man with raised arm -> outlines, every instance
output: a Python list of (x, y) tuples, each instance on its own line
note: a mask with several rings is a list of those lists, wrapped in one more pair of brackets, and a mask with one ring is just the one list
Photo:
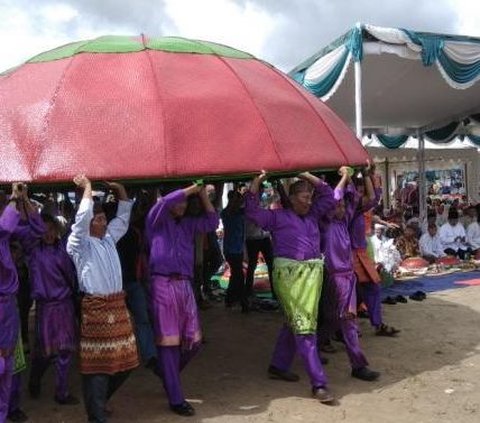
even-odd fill
[[(198, 351), (201, 341), (201, 333), (196, 304), (191, 282), (194, 275), (194, 256), (195, 234), (215, 231), (219, 223), (219, 216), (211, 202), (203, 185), (194, 184), (187, 188), (174, 191), (159, 200), (149, 213), (146, 224), (147, 235), (150, 245), (151, 298), (158, 357), (159, 369), (172, 411), (183, 416), (191, 416), (195, 413), (194, 409), (185, 399), (180, 378), (180, 372)], [(194, 217), (186, 216), (187, 197), (199, 194), (205, 213)]]
[(289, 207), (283, 209), (269, 210), (262, 209), (259, 204), (258, 192), (260, 184), (267, 178), (263, 171), (251, 184), (250, 192), (246, 194), (246, 216), (263, 229), (272, 234), (274, 262), (273, 271), (273, 283), (276, 294), (285, 314), (287, 322), (280, 332), (268, 372), (270, 377), (290, 381), (297, 381), (299, 377), (289, 371), (296, 352), (301, 356), (305, 369), (309, 376), (312, 388), (312, 395), (323, 403), (332, 403), (334, 398), (327, 388), (327, 379), (318, 355), (316, 338), (318, 307), (322, 287), (323, 271), (323, 261), (320, 251), (320, 242), (319, 221), (335, 207), (333, 192), (329, 185), (310, 173), (299, 174), (300, 179), (291, 185), (289, 191)]
[(20, 219), (20, 215), (18, 211), (18, 205), (22, 200), (22, 184), (13, 184), (12, 193), (5, 207), (0, 212), (0, 331), (0, 422), (6, 421), (7, 416), (12, 378), (14, 367), (14, 352), (17, 341), (20, 324), (19, 316), (16, 303), (16, 296), (19, 284), (17, 272), (11, 255), (9, 242), (12, 235), (16, 229)]
[(83, 174), (74, 179), (75, 184), (84, 190), (83, 195), (67, 245), (67, 252), (73, 259), (77, 272), (80, 291), (84, 294), (81, 305), (80, 358), (80, 371), (83, 376), (83, 389), (85, 405), (89, 422), (104, 423), (107, 419), (105, 407), (108, 400), (127, 378), (130, 371), (139, 365), (136, 342), (131, 321), (125, 302), (125, 295), (122, 289), (122, 278), (121, 267), (116, 244), (128, 229), (132, 205), (128, 198), (124, 187), (116, 182), (108, 184), (118, 200), (118, 207), (116, 216), (108, 225), (106, 216), (100, 204), (94, 204), (91, 183)]

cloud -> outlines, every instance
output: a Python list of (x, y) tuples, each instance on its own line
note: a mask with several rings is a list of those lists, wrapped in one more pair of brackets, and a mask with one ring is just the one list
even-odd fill
[(357, 21), (385, 26), (401, 27), (438, 32), (456, 32), (460, 30), (479, 35), (480, 4), (473, 0), (260, 0), (37, 0), (32, 8), (32, 0), (0, 0), (0, 38), (0, 70), (13, 66), (38, 53), (75, 40), (91, 38), (106, 34), (126, 34), (177, 35), (220, 42), (249, 52), (287, 71), (351, 28)]
[(480, 2), (473, 0), (451, 0), (451, 3), (455, 5), (457, 11), (462, 11), (458, 15), (457, 22), (457, 26), (459, 33), (468, 35), (473, 36), (480, 37), (480, 28), (479, 24), (480, 18)]
[(457, 14), (462, 11), (457, 8), (453, 0), (334, 0), (301, 0), (297, 1), (283, 0), (235, 0), (239, 4), (246, 5), (253, 2), (257, 5), (270, 13), (275, 14), (278, 24), (265, 43), (269, 47), (264, 51), (265, 59), (275, 64), (284, 70), (289, 70), (299, 63), (319, 50), (354, 26), (356, 22), (369, 23), (375, 25), (397, 27), (436, 32), (454, 32), (457, 28)]
[(262, 8), (251, 2), (242, 5), (232, 1), (218, 0), (199, 1), (183, 0), (165, 0), (165, 13), (169, 16), (171, 23), (167, 28), (171, 34), (192, 38), (209, 40), (229, 45), (236, 48), (247, 51), (254, 55), (261, 56), (267, 47), (265, 43), (269, 35), (274, 29), (276, 25), (275, 18), (269, 11)]

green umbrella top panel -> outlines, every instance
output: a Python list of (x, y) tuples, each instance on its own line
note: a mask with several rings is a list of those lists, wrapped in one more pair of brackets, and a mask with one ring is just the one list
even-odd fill
[(35, 63), (52, 61), (71, 57), (78, 54), (87, 53), (123, 53), (138, 52), (146, 50), (152, 50), (177, 53), (183, 53), (213, 55), (230, 58), (247, 59), (255, 59), (255, 57), (242, 51), (223, 45), (206, 41), (192, 40), (179, 37), (167, 37), (149, 38), (145, 36), (134, 37), (130, 36), (103, 36), (92, 40), (80, 41), (71, 43), (40, 54), (27, 61), (27, 63)]

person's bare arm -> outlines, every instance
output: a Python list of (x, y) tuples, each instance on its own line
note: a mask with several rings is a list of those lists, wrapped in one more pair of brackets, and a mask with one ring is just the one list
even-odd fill
[(83, 199), (93, 200), (92, 189), (92, 185), (89, 179), (84, 175), (78, 175), (74, 178), (73, 182), (74, 180), (75, 185), (82, 189), (83, 189), (83, 193), (82, 198)]
[(323, 180), (317, 177), (309, 172), (303, 172), (298, 175), (298, 178), (306, 181), (310, 183), (315, 186), (317, 186), (323, 184), (324, 182)]
[(264, 182), (267, 178), (267, 174), (263, 169), (260, 174), (255, 177), (252, 181), (250, 188), (250, 192), (253, 194), (258, 194), (258, 193), (260, 189), (260, 184)]
[(105, 182), (108, 186), (113, 192), (115, 196), (115, 198), (119, 201), (128, 201), (129, 199), (127, 192), (125, 188), (122, 184), (115, 182)]

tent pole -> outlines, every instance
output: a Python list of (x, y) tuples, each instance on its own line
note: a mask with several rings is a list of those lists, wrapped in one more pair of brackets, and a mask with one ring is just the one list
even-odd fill
[(355, 78), (355, 107), (356, 129), (356, 133), (357, 137), (361, 142), (363, 134), (363, 117), (362, 112), (363, 114), (362, 105), (362, 75), (361, 62), (356, 60), (354, 64)]
[(417, 138), (419, 143), (418, 152), (418, 162), (419, 176), (418, 181), (419, 203), (419, 216), (421, 223), (426, 217), (426, 184), (425, 161), (425, 142), (423, 133), (419, 130), (417, 130)]
[(389, 161), (387, 157), (385, 160), (385, 184), (386, 198), (386, 207), (383, 208), (389, 209), (390, 207), (391, 202), (390, 197), (390, 174), (389, 176), (390, 170)]

